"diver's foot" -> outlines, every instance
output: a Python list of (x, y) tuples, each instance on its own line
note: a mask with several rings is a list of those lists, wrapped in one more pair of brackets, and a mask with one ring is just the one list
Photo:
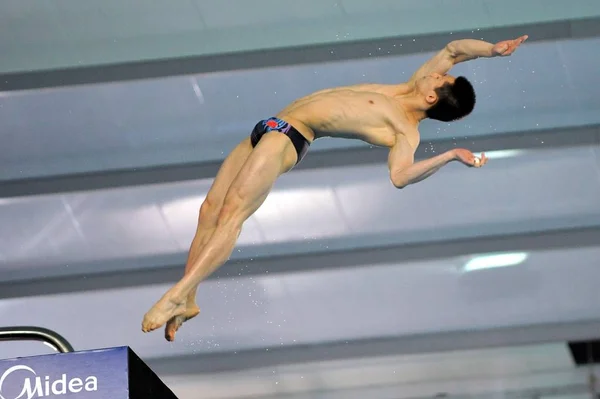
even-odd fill
[(174, 295), (169, 290), (145, 315), (142, 324), (142, 331), (146, 333), (156, 330), (172, 319), (182, 315), (186, 312), (186, 300)]
[(165, 328), (165, 336), (166, 340), (171, 342), (175, 340), (175, 335), (176, 333), (183, 323), (195, 317), (200, 313), (200, 309), (195, 302), (188, 302), (185, 310), (183, 314), (174, 317), (169, 320)]

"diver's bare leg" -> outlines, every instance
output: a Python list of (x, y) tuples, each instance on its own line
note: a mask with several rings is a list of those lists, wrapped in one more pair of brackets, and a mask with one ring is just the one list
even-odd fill
[(250, 155), (231, 185), (224, 200), (223, 205), (217, 221), (217, 225), (211, 237), (201, 250), (192, 266), (183, 278), (164, 295), (145, 315), (142, 327), (143, 331), (148, 332), (157, 329), (173, 317), (183, 315), (186, 309), (186, 299), (197, 285), (228, 260), (234, 248), (243, 224), (263, 203), (276, 180), (281, 174), (291, 169), (296, 162), (297, 158), (295, 150), (288, 137), (278, 132), (272, 132), (264, 135), (259, 143)]
[[(190, 247), (185, 269), (185, 274), (187, 274), (200, 253), (202, 248), (208, 241), (216, 228), (218, 216), (221, 210), (225, 196), (231, 184), (252, 151), (252, 148), (249, 137), (240, 143), (226, 158), (220, 168), (206, 197), (201, 206), (198, 219), (198, 223), (196, 232)], [(188, 295), (186, 301), (186, 308), (183, 314), (174, 317), (169, 320), (165, 329), (165, 338), (170, 341), (174, 340), (176, 332), (184, 322), (198, 315), (200, 310), (196, 303), (197, 285)]]

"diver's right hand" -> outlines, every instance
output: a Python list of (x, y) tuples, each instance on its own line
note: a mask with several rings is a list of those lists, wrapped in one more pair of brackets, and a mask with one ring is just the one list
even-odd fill
[(495, 44), (492, 50), (492, 56), (509, 56), (513, 54), (520, 45), (528, 39), (528, 35), (524, 35), (516, 39), (510, 40), (506, 40)]
[(481, 167), (487, 163), (488, 159), (485, 155), (485, 153), (481, 153), (481, 158), (476, 157), (470, 150), (459, 148), (452, 150), (454, 158), (467, 166), (472, 167)]

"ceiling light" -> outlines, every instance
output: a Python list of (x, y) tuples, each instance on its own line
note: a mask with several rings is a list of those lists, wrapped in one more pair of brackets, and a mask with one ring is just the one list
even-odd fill
[(495, 151), (485, 152), (486, 157), (489, 159), (499, 159), (515, 157), (524, 155), (525, 151), (516, 149), (512, 149), (514, 150), (499, 150)]
[(463, 270), (465, 272), (495, 268), (519, 265), (527, 259), (528, 254), (524, 252), (518, 252), (516, 253), (506, 253), (488, 254), (475, 257), (470, 260), (464, 265)]

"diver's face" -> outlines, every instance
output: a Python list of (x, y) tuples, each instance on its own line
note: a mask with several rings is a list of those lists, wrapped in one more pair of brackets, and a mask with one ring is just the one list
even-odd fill
[(421, 93), (426, 94), (431, 91), (434, 91), (442, 86), (447, 83), (452, 84), (455, 82), (456, 78), (448, 74), (444, 75), (437, 73), (433, 73), (425, 76), (418, 81), (417, 85)]
[(418, 92), (422, 95), (429, 104), (434, 104), (437, 100), (437, 96), (436, 89), (437, 89), (448, 83), (453, 85), (456, 79), (456, 78), (450, 75), (442, 75), (438, 73), (432, 73), (421, 78), (417, 83), (417, 88)]

